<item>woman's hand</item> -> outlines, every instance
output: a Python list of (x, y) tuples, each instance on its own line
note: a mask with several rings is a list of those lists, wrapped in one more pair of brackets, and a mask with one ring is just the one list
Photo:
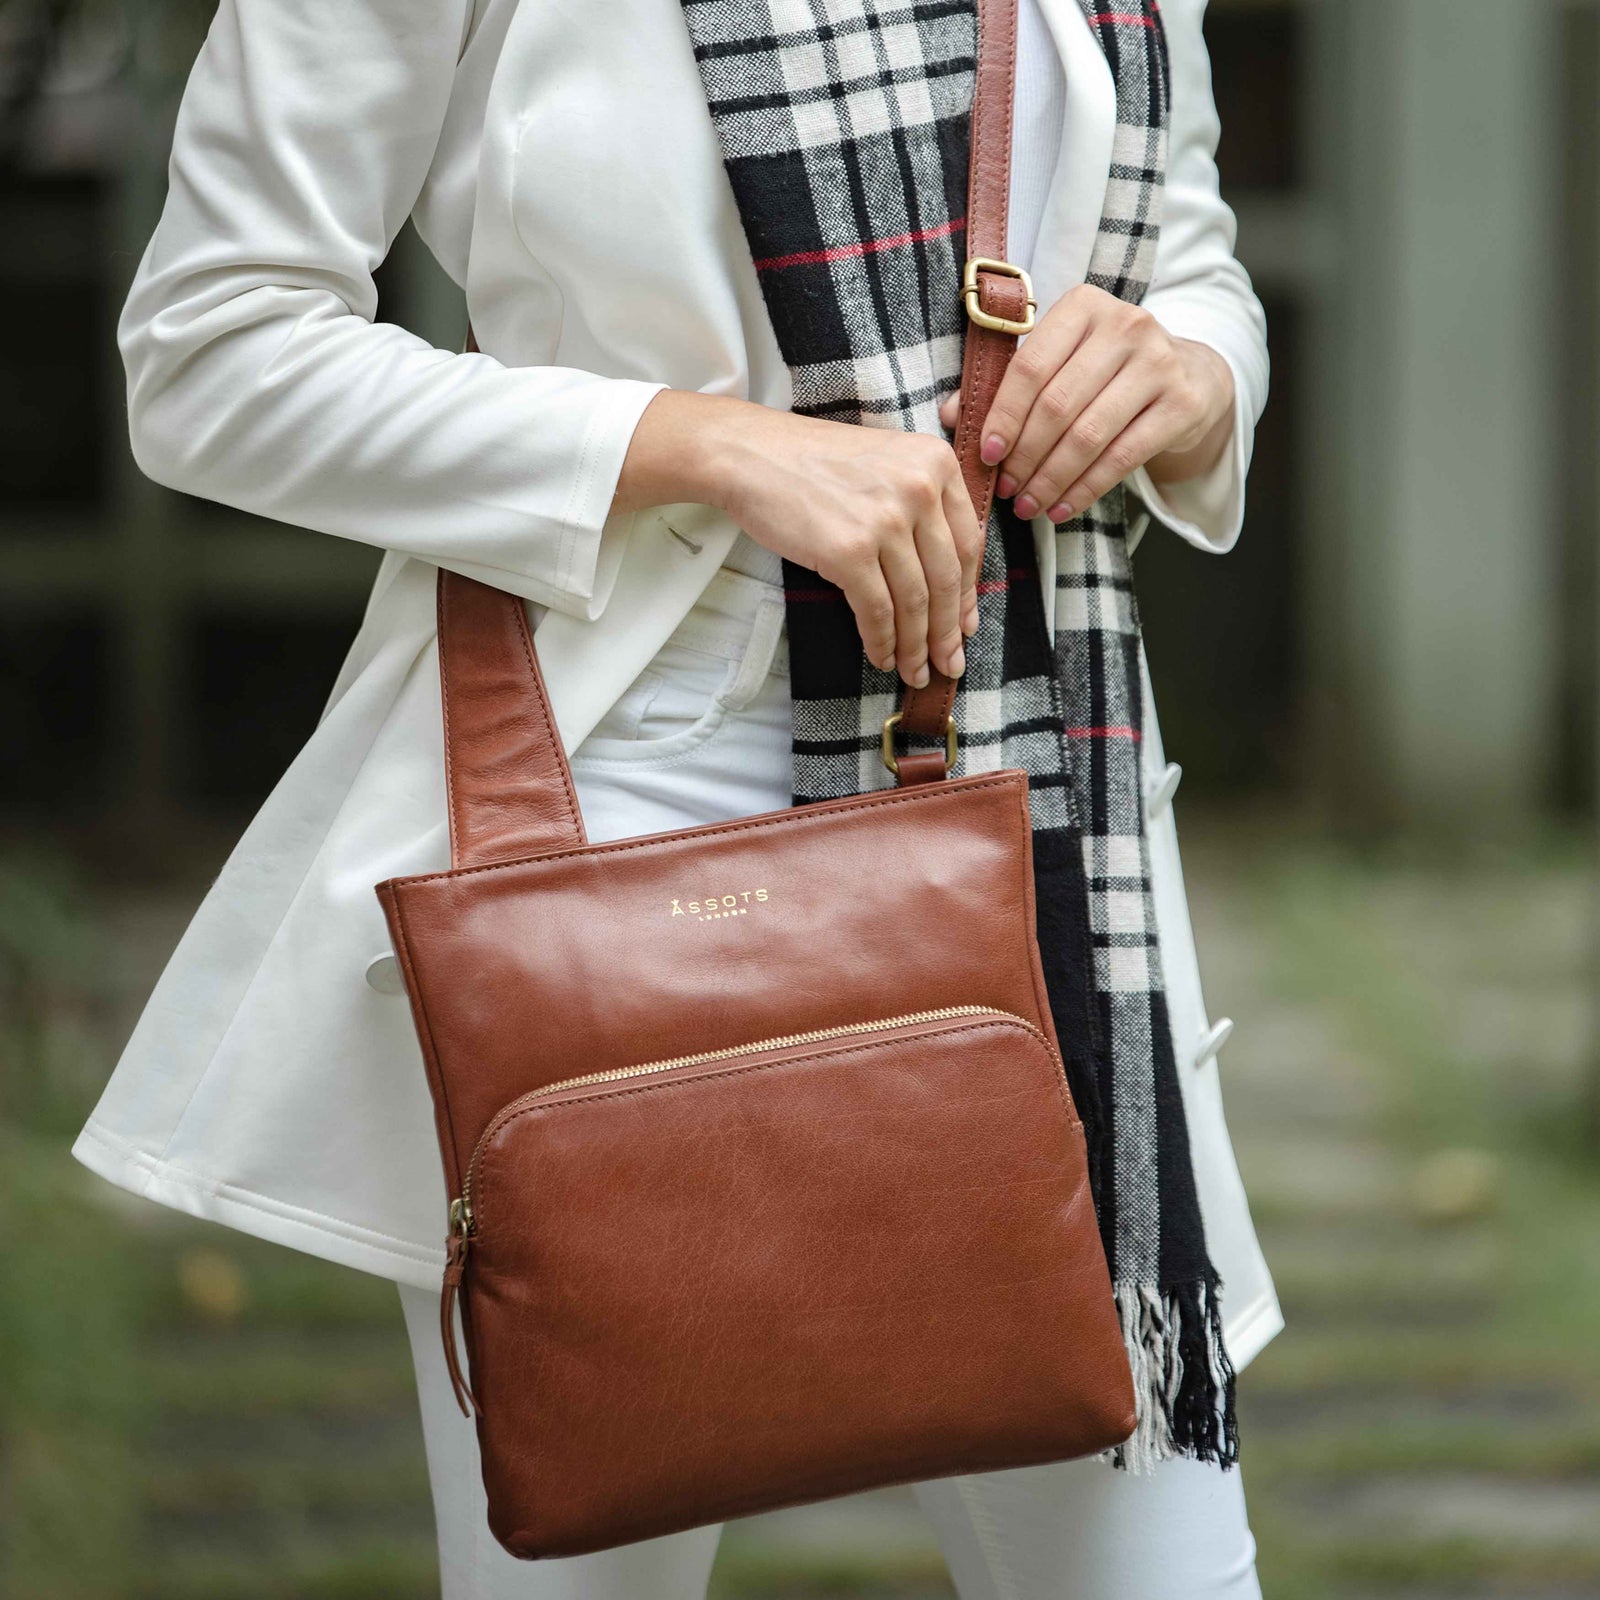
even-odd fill
[(984, 540), (950, 445), (940, 438), (809, 418), (739, 400), (671, 390), (660, 393), (644, 411), (630, 446), (614, 502), (614, 510), (685, 501), (710, 504), (724, 511), (758, 543), (837, 584), (852, 608), (869, 661), (919, 687), (928, 682), (930, 661), (951, 678), (964, 671), (964, 639), (977, 630), (976, 585)]
[[(1221, 458), (1233, 431), (1234, 385), (1230, 367), (1211, 347), (1172, 337), (1150, 313), (1085, 284), (1064, 295), (1039, 322), (1010, 363), (983, 428), (982, 459), (1002, 467), (995, 491), (1027, 519), (1043, 511), (1056, 523), (1080, 513), (1143, 464), (1157, 481), (1176, 482), (1204, 474)], [(953, 431), (959, 411), (954, 394), (943, 406), (940, 419)]]

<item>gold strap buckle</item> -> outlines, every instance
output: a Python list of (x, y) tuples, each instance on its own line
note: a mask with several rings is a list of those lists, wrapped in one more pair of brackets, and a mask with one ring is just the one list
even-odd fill
[[(899, 773), (898, 759), (895, 751), (895, 733), (902, 721), (903, 713), (895, 712), (883, 723), (881, 752), (884, 765), (896, 777)], [(946, 739), (945, 761), (947, 775), (952, 771), (956, 763), (958, 750), (958, 734), (955, 719), (951, 716), (947, 721), (945, 733)]]
[[(1036, 320), (1036, 303), (1031, 279), (1025, 269), (1010, 263), (992, 258), (973, 257), (965, 262), (961, 295), (969, 319), (978, 326), (990, 330), (1020, 336), (1033, 330)], [(1010, 320), (985, 311), (980, 304), (981, 288), (978, 277), (980, 271), (1020, 280), (1026, 297), (1025, 317), (1019, 320)]]

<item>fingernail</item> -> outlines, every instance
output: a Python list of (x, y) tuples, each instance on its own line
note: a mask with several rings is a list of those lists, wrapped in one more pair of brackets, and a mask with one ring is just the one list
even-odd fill
[(1071, 503), (1067, 501), (1061, 501), (1048, 512), (1049, 521), (1060, 523), (1068, 520), (1073, 514)]
[(958, 646), (951, 656), (948, 671), (948, 677), (957, 678), (963, 674), (965, 666), (964, 648)]
[(979, 616), (975, 610), (966, 616), (962, 622), (962, 631), (969, 638), (975, 635), (979, 627)]
[(1015, 494), (1018, 487), (1017, 481), (1011, 474), (1002, 472), (999, 476), (996, 486), (996, 492), (1001, 499), (1010, 498)]
[(1000, 462), (1007, 452), (1005, 441), (997, 434), (990, 434), (983, 442), (980, 453), (982, 461), (988, 465), (994, 465)]
[(913, 687), (920, 689), (926, 687), (930, 680), (930, 673), (929, 668), (925, 663), (914, 673), (911, 680)]
[(1038, 513), (1039, 507), (1035, 498), (1027, 493), (1016, 498), (1014, 508), (1018, 516), (1024, 519), (1030, 519)]

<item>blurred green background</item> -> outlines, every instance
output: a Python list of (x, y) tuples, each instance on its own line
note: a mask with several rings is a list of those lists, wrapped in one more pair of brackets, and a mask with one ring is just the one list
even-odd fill
[[(1245, 540), (1220, 562), (1155, 533), (1138, 555), (1141, 596), (1169, 751), (1186, 769), (1179, 816), (1210, 1011), (1240, 1019), (1222, 1066), (1238, 1151), (1290, 1326), (1242, 1380), (1245, 1474), (1269, 1600), (1573, 1600), (1600, 1595), (1600, 917), (1595, 884), (1600, 733), (1600, 8), (1591, 0), (1213, 0), (1207, 24), (1224, 127), (1223, 178), (1272, 327), (1275, 396), (1259, 437)], [(64, 1155), (185, 919), (246, 819), (311, 727), (359, 615), (374, 552), (182, 498), (140, 481), (126, 451), (113, 318), (159, 204), (171, 111), (210, 8), (199, 0), (2, 0), (0, 11), (0, 1026), (0, 1595), (19, 1600), (401, 1600), (437, 1593), (420, 1437), (398, 1309), (389, 1286), (173, 1216), (96, 1184)], [(715, 1577), (719, 1596), (949, 1596), (935, 1549), (905, 1495), (883, 1494), (732, 1526)], [(383, 314), (448, 344), (463, 331), (459, 301), (407, 234), (383, 270)]]

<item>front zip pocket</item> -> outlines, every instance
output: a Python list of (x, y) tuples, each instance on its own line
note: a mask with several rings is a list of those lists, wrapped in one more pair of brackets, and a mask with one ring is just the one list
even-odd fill
[[(914, 1012), (884, 1019), (848, 1024), (776, 1036), (739, 1045), (626, 1066), (557, 1081), (526, 1093), (507, 1103), (490, 1121), (477, 1142), (465, 1176), (461, 1195), (450, 1202), (450, 1226), (441, 1318), (448, 1367), (458, 1403), (467, 1415), (477, 1408), (475, 1399), (459, 1365), (454, 1329), (454, 1305), (462, 1284), (477, 1223), (474, 1204), (484, 1152), (503, 1127), (522, 1113), (563, 1092), (656, 1075), (733, 1060), (785, 1052), (860, 1037), (864, 1038), (951, 1021), (986, 1018), (1018, 1026), (1040, 1041), (1059, 1071), (1062, 1063), (1054, 1046), (1036, 1025), (1009, 1011), (977, 1005), (961, 1005)], [(785, 1057), (791, 1063), (825, 1051)]]

